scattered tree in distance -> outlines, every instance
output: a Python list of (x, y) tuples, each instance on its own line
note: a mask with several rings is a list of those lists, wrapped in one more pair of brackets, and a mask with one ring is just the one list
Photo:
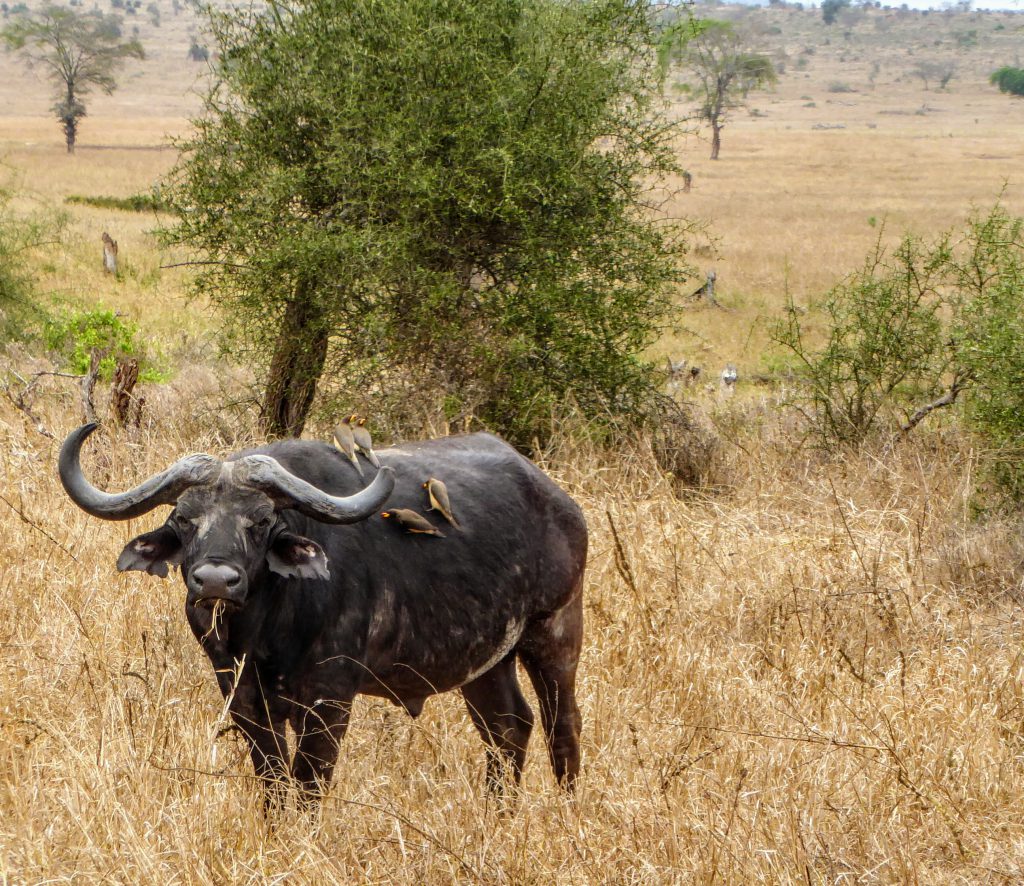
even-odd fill
[(32, 66), (41, 67), (58, 87), (57, 100), (52, 108), (64, 131), (68, 153), (73, 153), (80, 119), (87, 114), (83, 99), (94, 86), (110, 95), (117, 86), (115, 76), (126, 59), (145, 59), (143, 48), (137, 40), (122, 41), (119, 16), (105, 15), (97, 11), (83, 12), (54, 5), (47, 5), (34, 13), (23, 13), (4, 28), (0, 35), (9, 48), (22, 52)]
[(921, 60), (914, 65), (913, 74), (923, 81), (926, 92), (930, 83), (936, 83), (939, 89), (945, 90), (957, 71), (956, 62), (951, 60)]
[(721, 144), (721, 131), (728, 121), (730, 112), (743, 105), (750, 91), (772, 85), (777, 79), (774, 67), (768, 56), (749, 50), (743, 36), (728, 22), (708, 19), (704, 20), (690, 19), (665, 29), (658, 56), (664, 70), (675, 60), (693, 74), (697, 81), (688, 87), (699, 103), (697, 117), (707, 122), (712, 129), (711, 160), (718, 160)]
[(1024, 96), (1024, 69), (1008, 66), (1004, 66), (995, 71), (990, 77), (990, 83), (997, 85), (1001, 92), (1018, 96)]
[(837, 20), (839, 12), (852, 6), (850, 0), (822, 0), (820, 8), (823, 20), (826, 25), (833, 25)]

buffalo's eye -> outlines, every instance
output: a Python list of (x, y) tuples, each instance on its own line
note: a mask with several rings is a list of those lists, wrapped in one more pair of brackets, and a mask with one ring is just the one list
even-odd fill
[(254, 522), (252, 527), (261, 530), (265, 530), (269, 528), (272, 522), (272, 517), (268, 515), (269, 516), (264, 516)]

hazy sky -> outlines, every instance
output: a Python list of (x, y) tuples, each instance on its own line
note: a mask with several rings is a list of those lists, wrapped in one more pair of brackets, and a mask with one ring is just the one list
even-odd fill
[[(941, 10), (955, 6), (955, 2), (949, 2), (949, 0), (882, 0), (882, 5), (889, 7), (900, 7), (905, 2), (910, 8), (919, 9), (934, 9)], [(1024, 12), (1024, 0), (975, 0), (972, 6), (976, 9), (1005, 10)], [(768, 0), (732, 0), (735, 2), (747, 5), (768, 6)], [(805, 5), (821, 5), (813, 0), (804, 0)]]

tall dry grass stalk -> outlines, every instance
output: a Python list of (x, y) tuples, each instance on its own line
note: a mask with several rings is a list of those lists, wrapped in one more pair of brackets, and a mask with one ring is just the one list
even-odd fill
[[(950, 439), (922, 436), (890, 452), (830, 461), (794, 450), (770, 403), (731, 401), (731, 427), (762, 428), (730, 442), (717, 470), (731, 482), (712, 496), (678, 499), (642, 444), (619, 458), (564, 442), (544, 465), (586, 508), (592, 546), (586, 592), (587, 634), (580, 676), (585, 762), (579, 795), (569, 800), (554, 787), (538, 736), (534, 736), (519, 811), (504, 817), (484, 795), (482, 746), (455, 695), (434, 698), (415, 722), (381, 700), (359, 700), (334, 786), (319, 822), (292, 811), (275, 823), (263, 820), (245, 749), (223, 726), (223, 706), (205, 658), (185, 627), (181, 582), (114, 572), (114, 560), (127, 538), (160, 520), (159, 514), (121, 525), (89, 519), (65, 498), (54, 475), (56, 447), (7, 402), (0, 407), (0, 711), (0, 875), (12, 882), (399, 882), (574, 883), (759, 882), (1009, 882), (1023, 876), (1022, 681), (1019, 604), (1024, 576), (1019, 525), (972, 523), (968, 502), (973, 454)], [(119, 488), (190, 450), (225, 451), (249, 438), (245, 426), (226, 437), (222, 417), (204, 411), (197, 375), (163, 396), (157, 422), (110, 437), (89, 454), (87, 470), (102, 483)], [(34, 403), (37, 418), (59, 438), (76, 421), (74, 396), (54, 382)]]

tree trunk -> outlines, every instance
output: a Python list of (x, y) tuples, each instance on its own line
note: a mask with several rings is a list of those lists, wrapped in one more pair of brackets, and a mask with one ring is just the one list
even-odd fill
[(719, 154), (721, 142), (721, 127), (718, 123), (713, 121), (712, 124), (712, 143), (710, 159), (715, 160), (719, 159)]
[(57, 111), (62, 123), (66, 141), (67, 153), (74, 154), (78, 120), (78, 104), (75, 92), (75, 83), (66, 81), (66, 96), (62, 107)]
[(282, 319), (278, 338), (268, 376), (262, 422), (265, 433), (270, 437), (296, 437), (301, 434), (326, 360), (328, 337), (328, 329), (321, 309), (301, 286)]
[[(115, 370), (111, 393), (110, 406), (110, 413), (121, 427), (125, 427), (129, 424), (133, 401), (136, 402), (133, 392), (139, 376), (139, 363), (137, 358), (118, 358)], [(138, 426), (141, 418), (141, 404), (135, 414), (135, 425)]]

